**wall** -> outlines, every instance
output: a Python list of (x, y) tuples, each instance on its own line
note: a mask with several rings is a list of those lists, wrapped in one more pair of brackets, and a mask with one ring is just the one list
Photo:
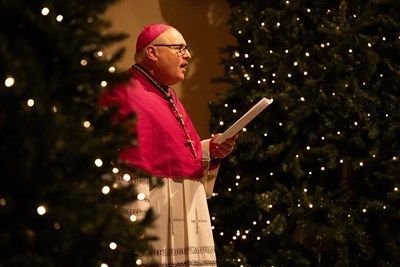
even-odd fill
[(187, 43), (192, 49), (192, 58), (184, 81), (174, 86), (175, 90), (185, 106), (202, 138), (209, 138), (209, 124), (210, 114), (208, 108), (209, 101), (217, 99), (217, 94), (225, 89), (227, 85), (211, 83), (211, 79), (223, 76), (223, 66), (219, 64), (221, 57), (219, 50), (229, 44), (233, 44), (234, 40), (229, 33), (226, 22), (229, 17), (229, 7), (225, 0), (148, 0), (144, 1), (134, 0), (123, 0), (108, 9), (105, 15), (113, 24), (111, 30), (115, 32), (125, 32), (131, 36), (115, 47), (111, 47), (108, 53), (112, 53), (117, 47), (125, 46), (126, 50), (125, 56), (117, 67), (122, 70), (128, 69), (133, 62), (136, 37), (144, 25), (155, 23), (167, 23), (178, 29), (183, 35)]

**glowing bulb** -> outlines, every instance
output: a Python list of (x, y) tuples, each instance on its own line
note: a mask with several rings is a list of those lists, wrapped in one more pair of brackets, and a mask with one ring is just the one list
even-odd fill
[(49, 14), (50, 11), (49, 8), (45, 7), (41, 10), (41, 14), (45, 16)]
[(298, 62), (294, 62), (293, 65), (296, 66), (298, 65)]
[(27, 102), (27, 105), (30, 107), (34, 106), (34, 100), (33, 99), (29, 99)]
[(42, 205), (37, 208), (37, 212), (39, 215), (43, 215), (47, 212), (46, 208)]
[(278, 22), (276, 24), (278, 28), (280, 25), (280, 23)]
[(111, 242), (109, 245), (110, 249), (115, 250), (117, 248), (117, 244), (115, 242)]
[(101, 51), (98, 51), (97, 54), (97, 56), (101, 57), (102, 56), (105, 54)]
[(395, 187), (394, 190), (395, 191), (397, 192), (398, 191), (398, 187)]
[(145, 194), (144, 193), (140, 193), (137, 195), (137, 199), (140, 200), (144, 200), (145, 198)]
[(102, 189), (102, 193), (104, 194), (108, 194), (110, 191), (110, 187), (106, 186), (105, 185)]
[(361, 211), (364, 213), (367, 211), (365, 208)]
[(116, 174), (117, 173), (119, 172), (118, 168), (115, 168), (115, 166), (112, 170), (112, 172)]
[(325, 167), (321, 167), (321, 170), (324, 171), (325, 169)]
[(363, 166), (364, 164), (365, 163), (361, 162), (360, 161), (359, 166)]
[(248, 43), (251, 43), (251, 40), (249, 38)]
[(136, 265), (141, 265), (142, 264), (142, 260), (141, 259), (137, 259), (136, 261)]
[(239, 52), (236, 51), (234, 54), (235, 57), (239, 57), (240, 56)]
[(302, 97), (299, 99), (304, 102), (306, 100), (304, 99), (306, 98)]
[(230, 188), (228, 188), (229, 193), (232, 189)]
[(260, 237), (258, 235), (257, 240), (260, 240)]
[(57, 21), (60, 22), (63, 20), (63, 16), (62, 15), (58, 15), (56, 18)]
[(134, 215), (132, 215), (129, 217), (130, 221), (135, 222), (137, 219), (138, 218)]
[(80, 63), (81, 63), (82, 66), (86, 66), (88, 62), (86, 61), (88, 60), (82, 59)]
[(348, 53), (352, 53), (352, 49), (347, 50), (350, 52)]
[(343, 159), (340, 159), (340, 163), (343, 163), (344, 162)]
[(307, 188), (304, 188), (303, 191), (306, 192), (308, 191)]
[(310, 52), (306, 52), (305, 55), (307, 57), (309, 57), (310, 54), (308, 53)]
[(110, 73), (114, 73), (116, 69), (114, 69), (116, 68), (112, 66), (111, 67), (110, 66), (108, 70)]
[(223, 123), (225, 122), (221, 121), (219, 123), (221, 126), (225, 124)]
[(13, 77), (10, 77), (6, 78), (6, 79), (4, 83), (6, 87), (10, 87), (13, 86), (15, 81)]
[(258, 223), (255, 221), (253, 221), (253, 225), (256, 225)]
[(236, 178), (237, 179), (239, 180), (240, 179), (240, 175), (237, 175)]
[(270, 222), (268, 219), (266, 222), (269, 226)]
[(310, 146), (307, 146), (306, 149), (309, 150), (310, 150)]
[(129, 174), (124, 174), (123, 176), (123, 180), (127, 181), (127, 182), (131, 180), (131, 178)]
[(272, 172), (270, 172), (270, 176), (273, 176), (275, 174)]
[(373, 45), (370, 43), (368, 43), (368, 47), (371, 47)]
[(247, 57), (248, 59), (249, 55), (247, 53), (244, 55), (246, 59)]
[(85, 121), (84, 120), (83, 125), (85, 128), (89, 128), (91, 124), (90, 123), (89, 121)]
[(237, 112), (236, 109), (233, 109), (232, 112), (235, 113)]
[(312, 11), (308, 8), (307, 11), (309, 13)]
[(262, 21), (261, 26), (265, 26), (265, 23), (263, 22)]
[(310, 203), (309, 206), (309, 208), (313, 208), (313, 204)]
[(223, 236), (225, 234), (222, 232), (220, 232), (220, 236)]
[(102, 160), (101, 159), (97, 159), (95, 160), (95, 164), (97, 167), (101, 167), (103, 164)]
[(107, 82), (106, 81), (102, 81), (101, 84), (102, 87), (106, 87), (107, 86)]
[(303, 74), (306, 76), (308, 74), (307, 70), (306, 72), (305, 70)]

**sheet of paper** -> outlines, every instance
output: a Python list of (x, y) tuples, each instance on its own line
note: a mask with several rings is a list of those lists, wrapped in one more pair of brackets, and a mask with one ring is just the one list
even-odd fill
[(220, 143), (232, 137), (241, 130), (251, 121), (258, 115), (268, 106), (273, 102), (273, 99), (262, 98), (262, 99), (240, 118), (226, 130), (222, 135), (215, 139), (215, 142)]

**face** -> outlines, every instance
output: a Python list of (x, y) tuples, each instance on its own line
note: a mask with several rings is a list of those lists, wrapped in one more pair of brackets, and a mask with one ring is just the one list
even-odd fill
[[(153, 46), (155, 50), (157, 57), (156, 61), (154, 63), (154, 67), (153, 69), (155, 78), (160, 82), (166, 85), (172, 85), (177, 83), (183, 80), (185, 76), (186, 68), (191, 57), (190, 53), (187, 49), (183, 53), (179, 51), (179, 47), (157, 46)], [(164, 44), (168, 44), (187, 45), (183, 37), (177, 30), (173, 28), (169, 28), (152, 42), (152, 45)]]

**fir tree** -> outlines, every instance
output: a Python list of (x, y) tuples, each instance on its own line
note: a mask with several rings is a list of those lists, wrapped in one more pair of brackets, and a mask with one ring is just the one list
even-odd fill
[(220, 96), (220, 101), (211, 105), (213, 116), (211, 125), (214, 132), (223, 131), (262, 97), (273, 98), (275, 102), (240, 133), (236, 151), (221, 168), (216, 193), (211, 202), (211, 208), (220, 266), (400, 266), (400, 190), (400, 15), (400, 2), (395, 0), (369, 1), (320, 1), (300, 0), (278, 1), (238, 1), (230, 0), (232, 14), (229, 24), (231, 32), (237, 41), (237, 45), (226, 48), (224, 81), (230, 83), (230, 89)]
[[(0, 79), (2, 83), (0, 90), (0, 241), (0, 266), (131, 266), (140, 263), (138, 255), (146, 249), (148, 239), (143, 233), (150, 220), (150, 216), (140, 222), (123, 217), (118, 208), (137, 196), (132, 187), (116, 188), (114, 173), (120, 172), (122, 166), (116, 161), (118, 150), (135, 138), (121, 127), (110, 123), (113, 112), (100, 109), (98, 99), (102, 88), (111, 83), (125, 80), (125, 75), (116, 73), (114, 65), (124, 52), (119, 51), (112, 56), (106, 56), (103, 51), (108, 45), (124, 38), (125, 34), (104, 34), (109, 23), (100, 16), (114, 0), (92, 1), (12, 1), (0, 0)], [(133, 122), (131, 116), (126, 123)]]

